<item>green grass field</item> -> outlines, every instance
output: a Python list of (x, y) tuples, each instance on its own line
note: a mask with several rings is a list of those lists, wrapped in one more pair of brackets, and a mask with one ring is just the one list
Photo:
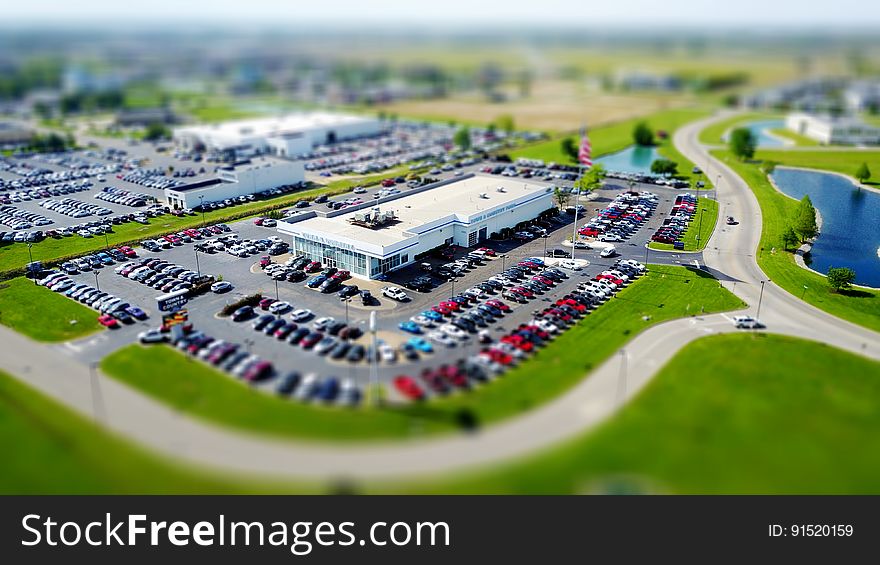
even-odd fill
[[(703, 249), (711, 236), (716, 226), (718, 219), (718, 202), (709, 198), (699, 197), (698, 202), (697, 213), (691, 222), (682, 239), (684, 243), (684, 251), (695, 251)], [(651, 242), (649, 246), (651, 249), (666, 250), (673, 250), (673, 245), (663, 243)], [(702, 221), (700, 218), (700, 210), (706, 210), (702, 215)]]
[(23, 277), (19, 277), (0, 283), (0, 323), (34, 339), (39, 341), (54, 342), (70, 340), (95, 332), (101, 328), (97, 321), (98, 314), (94, 311), (46, 288), (36, 285), (30, 280)]
[(232, 378), (168, 348), (132, 346), (119, 351), (104, 360), (102, 368), (106, 373), (185, 412), (226, 425), (279, 435), (345, 440), (414, 436), (456, 430), (463, 410), (471, 413), (479, 425), (500, 420), (525, 411), (562, 393), (577, 382), (638, 332), (651, 325), (674, 318), (739, 308), (745, 305), (705, 273), (680, 267), (652, 266), (648, 274), (630, 286), (527, 361), (506, 373), (503, 378), (469, 393), (461, 393), (419, 405), (394, 408), (345, 410), (306, 406), (249, 389)]
[[(192, 493), (234, 492), (245, 489), (230, 480), (220, 479), (205, 471), (179, 467), (161, 460), (135, 447), (58, 403), (27, 387), (8, 375), (0, 373), (0, 442), (4, 447), (4, 463), (0, 468), (0, 494), (51, 494)], [(250, 490), (259, 488), (255, 482)]]
[[(831, 314), (880, 332), (880, 292), (862, 289), (853, 289), (844, 293), (832, 293), (825, 277), (796, 265), (793, 253), (784, 251), (781, 236), (796, 208), (797, 202), (776, 190), (756, 162), (746, 163), (735, 159), (727, 150), (715, 150), (712, 154), (724, 161), (747, 182), (757, 197), (762, 211), (762, 234), (757, 259), (760, 266), (771, 280), (795, 296), (802, 296), (805, 301)], [(790, 155), (802, 154), (798, 152)]]
[(447, 493), (575, 493), (608, 492), (816, 494), (834, 493), (851, 494), (880, 493), (880, 364), (821, 344), (780, 336), (742, 333), (701, 338), (680, 351), (623, 411), (591, 433), (526, 460), (473, 475), (466, 480), (412, 485), (403, 489), (414, 492)]
[(852, 177), (862, 163), (866, 163), (873, 174), (867, 184), (880, 185), (880, 150), (871, 150), (867, 151), (842, 149), (818, 149), (793, 151), (779, 150), (757, 150), (755, 160), (765, 160), (774, 161), (784, 165), (824, 170), (846, 174)]
[(781, 114), (758, 112), (747, 112), (749, 113), (738, 114), (717, 122), (707, 127), (700, 132), (699, 141), (705, 144), (725, 144), (723, 137), (726, 132), (731, 129), (745, 124), (749, 122), (784, 118)]
[(774, 135), (787, 139), (794, 142), (796, 146), (806, 147), (813, 146), (818, 146), (819, 144), (816, 140), (784, 128), (780, 128), (778, 129), (770, 129), (769, 132)]

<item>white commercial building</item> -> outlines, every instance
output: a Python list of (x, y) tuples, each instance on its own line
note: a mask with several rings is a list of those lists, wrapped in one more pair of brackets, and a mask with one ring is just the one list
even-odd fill
[(221, 123), (174, 128), (173, 137), (178, 145), (189, 149), (200, 144), (209, 150), (234, 151), (239, 155), (251, 155), (261, 153), (269, 153), (281, 157), (294, 157), (309, 152), (317, 145), (381, 134), (382, 127), (380, 121), (375, 118), (324, 112), (293, 113), (278, 117), (231, 121)]
[(835, 117), (801, 113), (791, 113), (786, 118), (786, 128), (826, 145), (875, 145), (880, 144), (880, 128), (869, 125), (855, 118), (849, 117)]
[(360, 278), (370, 278), (411, 263), (420, 255), (438, 247), (454, 244), (464, 247), (473, 247), (505, 229), (535, 218), (554, 206), (552, 188), (547, 185), (476, 175), (433, 187), (414, 190), (377, 204), (369, 203), (353, 211), (307, 213), (304, 220), (289, 219), (278, 223), (278, 232), (292, 238), (293, 253), (306, 255), (324, 265), (347, 270)]
[(220, 202), (224, 200), (250, 195), (285, 185), (295, 184), (304, 181), (304, 168), (302, 162), (268, 157), (258, 157), (239, 164), (222, 167), (218, 170), (216, 178), (198, 181), (178, 187), (165, 189), (165, 198), (168, 205), (175, 209), (193, 208), (202, 203)]

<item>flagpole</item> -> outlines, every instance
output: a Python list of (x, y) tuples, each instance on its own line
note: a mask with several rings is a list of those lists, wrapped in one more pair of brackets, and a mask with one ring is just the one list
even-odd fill
[(580, 191), (579, 185), (583, 172), (583, 167), (579, 165), (579, 174), (578, 178), (575, 183), (575, 187), (577, 187), (577, 191), (576, 195), (574, 220), (572, 240), (572, 244), (571, 259), (574, 260), (575, 258), (576, 246), (576, 241), (578, 225), (578, 210)]

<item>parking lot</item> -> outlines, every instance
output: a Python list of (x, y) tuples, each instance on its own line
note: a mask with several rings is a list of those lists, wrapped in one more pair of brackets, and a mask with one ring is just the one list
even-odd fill
[[(370, 367), (364, 354), (352, 361), (347, 354), (336, 359), (290, 343), (288, 333), (282, 340), (251, 328), (255, 321), (267, 312), (257, 307), (257, 316), (238, 322), (217, 315), (226, 305), (253, 294), (290, 303), (290, 309), (279, 317), (289, 320), (292, 310), (308, 309), (313, 315), (297, 324), (312, 331), (317, 320), (328, 317), (360, 330), (360, 336), (350, 341), (349, 350), (356, 344), (368, 349), (372, 341), (367, 331), (370, 313), (376, 311), (378, 323), (377, 337), (384, 351), (394, 350), (378, 362), (378, 379), (386, 384), (399, 375), (418, 375), (426, 368), (446, 364), (476, 354), (483, 348), (476, 331), (450, 348), (440, 342), (426, 340), (433, 352), (402, 348), (412, 336), (398, 327), (452, 297), (528, 257), (544, 257), (545, 251), (572, 251), (562, 244), (571, 237), (574, 216), (564, 213), (550, 223), (545, 238), (486, 242), (497, 254), (449, 281), (433, 276), (433, 288), (426, 292), (405, 290), (409, 298), (400, 302), (382, 295), (382, 287), (407, 285), (413, 278), (426, 275), (420, 263), (389, 273), (387, 281), (344, 280), (370, 292), (376, 299), (366, 306), (357, 296), (343, 302), (335, 292), (325, 294), (307, 287), (303, 282), (274, 281), (260, 267), (261, 250), (241, 258), (224, 251), (213, 253), (196, 252), (194, 241), (154, 252), (138, 249), (139, 259), (154, 258), (232, 283), (233, 289), (223, 294), (208, 293), (191, 299), (187, 307), (194, 329), (219, 340), (239, 345), (243, 353), (253, 354), (272, 364), (276, 376), (293, 370), (349, 380), (363, 390), (369, 383)], [(601, 247), (574, 250), (583, 270), (566, 272), (568, 276), (531, 300), (515, 301), (502, 298), (501, 293), (489, 294), (482, 299), (501, 299), (511, 310), (478, 329), (481, 335), (494, 341), (535, 318), (535, 313), (550, 306), (596, 275), (612, 267), (619, 259), (646, 261), (645, 243), (669, 211), (678, 191), (646, 184), (634, 190), (649, 190), (658, 196), (656, 210), (624, 243), (616, 243), (617, 257), (600, 258)], [(114, 273), (115, 266), (109, 266), (70, 276), (75, 282), (93, 285), (147, 311), (151, 318), (114, 329), (112, 343), (137, 340), (137, 334), (160, 323), (155, 303), (159, 290)], [(583, 200), (584, 209), (578, 216), (579, 227), (627, 188), (613, 181), (588, 200)], [(274, 229), (256, 225), (253, 220), (234, 223), (230, 227), (239, 240), (266, 240), (277, 235)], [(651, 252), (650, 262), (677, 263), (683, 259), (677, 254)], [(423, 261), (435, 268), (463, 256), (470, 250), (458, 250), (453, 258), (428, 257)], [(278, 385), (278, 378), (262, 380), (255, 385), (270, 390)], [(285, 263), (291, 255), (284, 253), (270, 257), (273, 263)], [(427, 328), (418, 335), (423, 339), (433, 328)], [(109, 343), (99, 342), (95, 347), (110, 347)], [(104, 354), (98, 350), (84, 355)], [(559, 261), (547, 259), (548, 265)]]

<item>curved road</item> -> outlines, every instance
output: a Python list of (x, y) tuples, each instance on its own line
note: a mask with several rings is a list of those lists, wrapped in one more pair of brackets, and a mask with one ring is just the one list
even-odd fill
[[(4, 353), (0, 358), (0, 367), (54, 398), (103, 422), (112, 430), (175, 459), (216, 469), (280, 478), (314, 480), (411, 478), (488, 465), (534, 452), (573, 437), (607, 419), (650, 380), (663, 365), (688, 343), (707, 334), (736, 331), (725, 314), (669, 321), (642, 332), (586, 378), (563, 395), (523, 415), (470, 435), (346, 446), (275, 439), (215, 426), (192, 418), (73, 361), (60, 347), (45, 347), (2, 327), (0, 331)], [(764, 276), (753, 258), (760, 236), (761, 212), (751, 190), (731, 170), (713, 158), (697, 141), (697, 132), (717, 118), (712, 118), (680, 128), (673, 139), (679, 150), (710, 175), (721, 174), (722, 180), (718, 192), (722, 215), (732, 215), (741, 220), (739, 226), (718, 225), (703, 254), (706, 265), (731, 290), (756, 309)], [(769, 331), (808, 338), (880, 360), (880, 334), (838, 319), (807, 305), (771, 283), (765, 283), (761, 313)]]

